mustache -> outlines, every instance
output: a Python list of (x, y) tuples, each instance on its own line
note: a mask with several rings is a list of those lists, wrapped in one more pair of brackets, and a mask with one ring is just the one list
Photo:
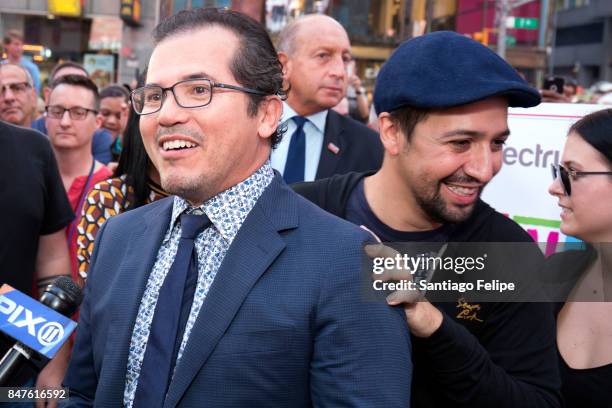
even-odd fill
[(480, 187), (484, 187), (480, 181), (466, 174), (457, 173), (443, 179), (442, 182), (447, 183), (465, 184), (470, 185), (475, 185)]
[(159, 126), (156, 133), (156, 141), (159, 142), (159, 139), (163, 136), (180, 134), (184, 135), (189, 136), (193, 139), (200, 144), (204, 142), (204, 137), (201, 132), (195, 130), (186, 126), (182, 125), (175, 125), (173, 126), (165, 127)]

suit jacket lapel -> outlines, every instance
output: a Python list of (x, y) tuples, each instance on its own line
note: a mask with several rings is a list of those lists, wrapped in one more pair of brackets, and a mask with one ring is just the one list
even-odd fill
[[(336, 173), (336, 169), (343, 151), (343, 136), (344, 130), (339, 119), (339, 114), (330, 109), (327, 116), (323, 144), (321, 151), (319, 164), (316, 175), (316, 179), (328, 177)], [(331, 151), (328, 146), (332, 143), (339, 148), (339, 152), (337, 154)]]
[(130, 342), (141, 299), (160, 246), (168, 227), (172, 209), (173, 198), (167, 198), (164, 202), (144, 214), (141, 222), (130, 235), (124, 260), (116, 274), (112, 287), (113, 292), (111, 296), (113, 303), (111, 311), (113, 323), (108, 334), (108, 342), (96, 397), (103, 399), (111, 406), (122, 406)]
[(277, 176), (260, 198), (243, 224), (228, 251), (203, 304), (193, 328), (181, 359), (178, 364), (165, 401), (164, 407), (175, 407), (192, 381), (211, 354), (228, 327), (253, 286), (259, 278), (274, 261), (284, 248), (285, 243), (277, 231), (297, 227), (297, 215), (296, 198)]

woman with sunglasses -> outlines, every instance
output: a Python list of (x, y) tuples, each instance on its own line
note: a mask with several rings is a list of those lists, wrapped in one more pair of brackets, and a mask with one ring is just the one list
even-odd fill
[(557, 341), (560, 357), (560, 366), (562, 381), (562, 393), (567, 407), (612, 407), (612, 108), (587, 115), (571, 127), (565, 146), (561, 164), (553, 167), (554, 180), (549, 189), (549, 193), (558, 198), (558, 203), (562, 210), (560, 228), (563, 233), (585, 241), (587, 249), (580, 251), (566, 251), (552, 257), (548, 263), (548, 269), (555, 269), (559, 276), (573, 269), (577, 272), (567, 300), (557, 308)]

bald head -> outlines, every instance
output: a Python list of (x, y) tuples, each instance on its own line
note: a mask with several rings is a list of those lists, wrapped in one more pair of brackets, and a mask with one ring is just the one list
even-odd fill
[(345, 95), (348, 77), (346, 68), (352, 59), (350, 52), (350, 42), (346, 31), (336, 20), (324, 15), (308, 15), (292, 22), (280, 33), (278, 48), (279, 59), (283, 65), (284, 78), (291, 86), (287, 101), (290, 107), (302, 116), (308, 116), (336, 106)]
[(348, 40), (348, 36), (343, 26), (336, 20), (326, 15), (316, 14), (310, 14), (298, 18), (287, 24), (279, 34), (278, 38), (277, 51), (289, 54), (293, 54), (300, 46), (299, 42), (308, 39), (308, 34), (313, 31), (326, 30), (332, 30), (344, 37)]
[(34, 84), (32, 77), (30, 73), (24, 66), (20, 64), (9, 63), (0, 64), (0, 76), (4, 70), (5, 73), (9, 72), (13, 74), (17, 72), (20, 72), (19, 76), (24, 78), (24, 79), (29, 85), (33, 86)]
[(36, 108), (36, 94), (31, 75), (28, 70), (22, 66), (17, 64), (8, 63), (0, 65), (0, 119), (19, 126), (30, 127)]

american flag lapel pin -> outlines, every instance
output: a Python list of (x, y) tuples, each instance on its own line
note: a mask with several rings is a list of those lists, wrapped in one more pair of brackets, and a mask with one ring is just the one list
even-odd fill
[(339, 154), (340, 150), (340, 148), (336, 145), (334, 143), (330, 142), (327, 146), (328, 150), (329, 150), (334, 154), (336, 155)]

